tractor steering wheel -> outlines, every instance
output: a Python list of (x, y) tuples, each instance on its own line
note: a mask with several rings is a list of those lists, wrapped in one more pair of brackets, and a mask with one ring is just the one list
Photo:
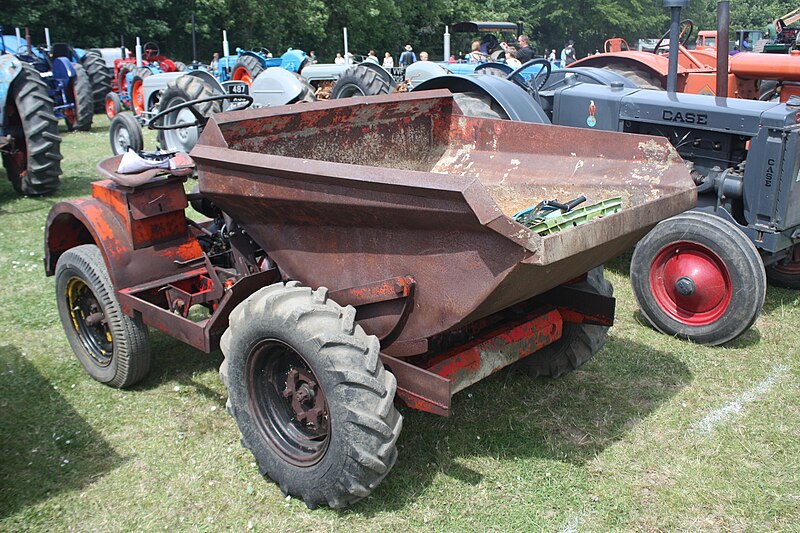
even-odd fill
[[(680, 21), (680, 26), (679, 39), (680, 45), (685, 47), (691, 38), (691, 36), (694, 28), (692, 19), (685, 19)], [(657, 54), (665, 39), (670, 36), (670, 30), (667, 30), (658, 41), (653, 51), (654, 54)]]
[[(247, 101), (238, 107), (228, 110), (240, 110), (249, 107), (253, 102), (253, 97), (249, 95), (237, 94), (223, 94), (204, 98), (187, 101), (164, 110), (156, 114), (148, 123), (148, 128), (161, 131), (172, 130), (187, 128), (196, 126), (202, 129), (207, 123), (210, 118), (201, 114), (194, 106), (198, 104), (215, 101), (234, 99), (243, 99)], [(187, 108), (193, 114), (196, 120), (193, 122), (184, 122), (166, 125), (162, 124), (157, 124), (158, 120), (163, 120), (166, 116)]]
[[(551, 76), (552, 70), (551, 62), (544, 58), (536, 58), (528, 61), (507, 75), (506, 79), (516, 82), (528, 91), (532, 90), (536, 94), (543, 88)], [(545, 66), (546, 74), (542, 82), (537, 85), (535, 83), (541, 74), (541, 69), (537, 74), (532, 77), (530, 82), (525, 81), (520, 73), (529, 67), (538, 64)]]
[(143, 45), (142, 49), (144, 57), (147, 60), (152, 57), (160, 56), (160, 50), (157, 44), (153, 42), (147, 42)]

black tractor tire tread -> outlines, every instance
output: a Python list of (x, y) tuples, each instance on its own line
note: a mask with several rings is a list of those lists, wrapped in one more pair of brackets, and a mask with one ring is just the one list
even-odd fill
[[(168, 84), (166, 88), (162, 94), (159, 103), (158, 110), (159, 114), (167, 109), (171, 100), (176, 97), (187, 101), (215, 96), (217, 94), (214, 90), (212, 86), (205, 82), (199, 77), (187, 74), (179, 77), (174, 81)], [(222, 101), (212, 101), (199, 104), (195, 107), (203, 116), (208, 117), (214, 114), (222, 111)], [(162, 149), (167, 149), (166, 142), (165, 131), (159, 130), (157, 137), (159, 145)]]
[(177, 72), (181, 72), (185, 71), (187, 67), (186, 64), (180, 61), (175, 61), (176, 70)]
[(139, 67), (134, 69), (134, 77), (137, 77), (143, 79), (152, 75), (153, 75), (153, 73), (149, 68), (145, 67)]
[(489, 96), (473, 92), (466, 92), (464, 93), (458, 93), (454, 94), (453, 98), (461, 110), (464, 116), (483, 118), (499, 119), (510, 120), (505, 111)]
[(366, 96), (385, 94), (391, 93), (392, 88), (379, 74), (370, 68), (359, 65), (354, 65), (346, 70), (336, 82), (331, 92), (331, 99), (337, 99), (345, 97), (342, 92), (350, 86), (357, 86), (362, 93)]
[(60, 185), (59, 178), (62, 172), (60, 163), (63, 158), (60, 151), (61, 138), (58, 133), (58, 120), (53, 112), (54, 102), (49, 96), (47, 84), (32, 66), (22, 63), (22, 70), (12, 82), (9, 91), (7, 103), (13, 102), (20, 119), (27, 149), (26, 169), (14, 169), (10, 163), (10, 156), (3, 154), (3, 160), (10, 181), (18, 193), (31, 196), (50, 194), (56, 191)]
[[(301, 497), (311, 509), (323, 503), (333, 508), (345, 507), (367, 496), (389, 472), (397, 458), (396, 442), (402, 428), (402, 417), (393, 405), (397, 381), (383, 366), (379, 358), (380, 344), (376, 337), (366, 335), (356, 321), (353, 307), (342, 307), (328, 299), (325, 287), (313, 291), (294, 282), (273, 284), (256, 292), (235, 308), (230, 317), (228, 330), (223, 334), (220, 345), (225, 357), (219, 373), (229, 392), (229, 411), (235, 418), (242, 432), (242, 444), (255, 455), (261, 474), (275, 480), (283, 493)], [(250, 418), (243, 381), (249, 346), (264, 335), (275, 337), (277, 332), (286, 332), (316, 347), (316, 356), (326, 367), (325, 375), (332, 385), (325, 389), (332, 420), (331, 427), (337, 428), (339, 438), (333, 436), (326, 454), (314, 468), (319, 467), (320, 477), (305, 476), (302, 468), (292, 466), (270, 452)], [(318, 378), (324, 382), (325, 378), (315, 369)]]
[(149, 333), (140, 317), (133, 318), (124, 314), (115, 296), (114, 288), (107, 270), (102, 254), (96, 245), (88, 244), (72, 248), (62, 254), (57, 263), (56, 270), (56, 288), (59, 312), (68, 340), (75, 354), (83, 353), (84, 348), (74, 330), (62, 293), (66, 282), (67, 270), (80, 275), (98, 300), (111, 326), (113, 341), (112, 369), (114, 375), (107, 378), (99, 378), (92, 370), (82, 358), (78, 357), (84, 367), (93, 378), (107, 385), (117, 388), (127, 388), (141, 381), (149, 372), (151, 360)]
[(87, 131), (91, 130), (94, 113), (94, 105), (91, 82), (87, 73), (82, 65), (77, 63), (73, 63), (76, 75), (73, 81), (74, 87), (74, 99), (76, 120), (73, 125), (68, 125), (69, 131)]
[[(643, 315), (655, 329), (665, 334), (692, 341), (698, 344), (713, 346), (724, 344), (736, 338), (745, 332), (756, 322), (765, 300), (767, 280), (765, 269), (759, 253), (752, 241), (733, 223), (723, 218), (701, 211), (688, 211), (661, 222), (637, 244), (631, 260), (630, 275), (633, 291)], [(670, 232), (680, 239), (693, 241), (714, 251), (725, 263), (729, 271), (733, 268), (747, 278), (742, 280), (743, 286), (735, 286), (736, 281), (732, 280), (733, 297), (726, 315), (710, 325), (700, 326), (685, 325), (669, 317), (653, 299), (649, 283), (649, 278), (652, 262), (658, 252), (671, 241), (662, 235), (665, 231)]]
[(290, 104), (299, 103), (308, 103), (312, 102), (317, 101), (316, 94), (316, 90), (314, 86), (310, 84), (307, 80), (298, 73), (293, 73), (298, 80), (303, 84), (303, 91), (297, 98), (293, 100)]
[[(563, 326), (562, 337), (554, 343), (545, 347), (516, 363), (517, 368), (521, 369), (532, 377), (544, 377), (557, 378), (581, 367), (592, 358), (604, 346), (608, 333), (609, 327), (596, 325), (571, 323), (565, 322)], [(613, 285), (604, 277), (604, 268), (600, 266), (590, 271), (585, 280), (573, 286), (609, 297), (613, 296)]]
[(265, 69), (261, 62), (255, 57), (248, 55), (242, 55), (235, 63), (231, 72), (235, 72), (240, 67), (245, 67), (250, 74), (250, 77), (254, 80), (259, 74), (265, 70)]
[(112, 84), (113, 72), (106, 66), (102, 57), (99, 53), (92, 51), (88, 51), (82, 60), (82, 64), (89, 78), (92, 90), (93, 100), (93, 109), (94, 113), (103, 113), (105, 109), (105, 102), (106, 94), (111, 91)]

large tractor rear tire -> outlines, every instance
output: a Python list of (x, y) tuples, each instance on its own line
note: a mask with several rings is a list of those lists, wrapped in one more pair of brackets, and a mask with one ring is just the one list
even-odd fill
[(255, 57), (248, 55), (242, 55), (233, 66), (231, 79), (234, 81), (242, 81), (251, 86), (253, 82), (258, 75), (265, 70), (261, 62)]
[(91, 84), (88, 75), (82, 65), (76, 63), (72, 63), (75, 70), (75, 76), (71, 81), (68, 89), (75, 107), (67, 112), (65, 112), (65, 120), (69, 131), (88, 131), (91, 129), (94, 112), (94, 105)]
[(660, 332), (706, 345), (719, 345), (733, 340), (752, 326), (760, 313), (766, 295), (766, 273), (758, 251), (752, 242), (735, 224), (715, 215), (699, 211), (689, 211), (661, 222), (637, 244), (631, 262), (630, 275), (634, 293), (644, 316)]
[[(192, 100), (210, 97), (217, 94), (212, 86), (198, 77), (188, 74), (178, 78), (169, 84), (162, 94), (159, 104), (158, 113), (162, 112), (177, 105)], [(199, 136), (199, 131), (197, 127), (190, 127), (181, 129), (167, 130), (158, 131), (158, 141), (161, 149), (176, 150), (188, 152), (194, 147)], [(184, 122), (189, 123), (194, 122), (196, 119), (189, 109), (184, 109), (168, 115), (163, 120), (163, 125), (172, 125)], [(199, 104), (195, 107), (203, 116), (208, 117), (215, 113), (221, 112), (222, 106), (220, 100)]]
[(119, 304), (102, 255), (98, 247), (94, 245), (82, 245), (64, 252), (58, 260), (56, 268), (56, 290), (58, 311), (68, 340), (79, 361), (90, 376), (97, 381), (116, 388), (125, 388), (133, 385), (145, 377), (150, 368), (150, 347), (148, 331), (140, 318), (131, 318), (123, 313)]
[[(603, 346), (606, 340), (609, 328), (605, 326), (569, 323), (564, 322), (562, 337), (554, 343), (549, 345), (518, 362), (516, 366), (533, 377), (546, 377), (557, 378), (580, 367), (592, 358)], [(613, 295), (613, 286), (604, 276), (604, 268), (600, 266), (590, 271), (584, 281), (574, 285), (574, 287), (609, 297)]]
[(82, 59), (82, 64), (89, 78), (92, 92), (93, 104), (93, 109), (94, 113), (102, 113), (105, 108), (105, 104), (106, 94), (111, 91), (111, 82), (113, 75), (111, 71), (107, 68), (101, 55), (92, 51), (88, 51)]
[(331, 93), (331, 99), (338, 99), (359, 96), (369, 96), (390, 93), (392, 88), (378, 73), (371, 69), (363, 66), (356, 65), (351, 67), (343, 73), (334, 86)]
[(327, 288), (312, 290), (289, 281), (261, 289), (235, 308), (230, 317), (230, 325), (220, 341), (225, 358), (220, 373), (229, 393), (228, 409), (240, 428), (243, 444), (255, 455), (261, 474), (272, 478), (284, 493), (302, 498), (311, 509), (323, 503), (333, 508), (342, 508), (368, 496), (389, 472), (397, 458), (396, 442), (402, 427), (402, 417), (393, 405), (396, 388), (395, 377), (384, 368), (379, 356), (380, 344), (376, 336), (368, 336), (355, 321), (355, 310), (350, 306), (342, 307), (327, 298)]
[(627, 62), (621, 62), (617, 61), (606, 64), (602, 68), (618, 74), (628, 79), (640, 88), (661, 91), (665, 90), (661, 83), (661, 78), (643, 68), (639, 68), (634, 65)]
[(10, 181), (17, 193), (32, 196), (54, 193), (59, 188), (60, 162), (62, 158), (60, 151), (61, 138), (58, 133), (58, 120), (53, 113), (53, 100), (49, 97), (48, 88), (37, 71), (30, 65), (22, 62), (22, 70), (11, 83), (7, 103), (7, 112), (8, 128), (13, 138), (14, 151), (2, 153), (3, 163)]

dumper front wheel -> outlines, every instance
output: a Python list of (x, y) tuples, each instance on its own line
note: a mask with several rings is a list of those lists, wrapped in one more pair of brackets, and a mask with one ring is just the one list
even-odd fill
[[(580, 367), (589, 360), (601, 349), (605, 342), (609, 328), (605, 326), (569, 323), (564, 322), (562, 337), (554, 343), (549, 345), (518, 362), (517, 367), (533, 377), (549, 377), (556, 378)], [(600, 266), (589, 272), (585, 281), (575, 285), (575, 287), (609, 297), (613, 295), (613, 286), (604, 276), (604, 268)]]
[(402, 426), (402, 418), (393, 405), (396, 387), (395, 377), (385, 370), (379, 357), (380, 345), (376, 336), (367, 336), (355, 322), (355, 310), (349, 306), (344, 308), (327, 298), (327, 288), (314, 291), (291, 282), (272, 285), (253, 294), (231, 313), (229, 328), (222, 337), (221, 348), (226, 357), (219, 372), (229, 391), (228, 409), (240, 428), (243, 445), (250, 449), (260, 466), (260, 472), (277, 482), (283, 492), (303, 499), (310, 508), (324, 503), (334, 508), (344, 507), (370, 494), (393, 466), (397, 458), (396, 441)]
[(134, 318), (124, 315), (114, 293), (114, 289), (100, 251), (95, 245), (81, 245), (64, 252), (58, 260), (55, 273), (58, 311), (68, 340), (79, 361), (90, 376), (99, 382), (118, 388), (131, 386), (145, 377), (150, 368), (150, 348), (147, 328), (139, 318)]
[(714, 215), (697, 211), (690, 211), (659, 223), (637, 246), (632, 257), (630, 274), (634, 293), (644, 316), (658, 331), (706, 345), (719, 345), (734, 339), (751, 327), (759, 315), (766, 294), (766, 274), (758, 252), (749, 238), (733, 223)]

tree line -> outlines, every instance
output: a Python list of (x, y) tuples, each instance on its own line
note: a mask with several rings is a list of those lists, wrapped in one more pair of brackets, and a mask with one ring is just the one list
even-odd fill
[[(560, 51), (567, 40), (574, 40), (580, 57), (602, 48), (605, 38), (624, 37), (633, 45), (640, 38), (658, 38), (668, 27), (668, 15), (660, 0), (532, 0), (525, 2), (506, 0), (429, 0), (425, 3), (414, 0), (306, 0), (300, 2), (267, 2), (260, 0), (129, 0), (118, 2), (103, 0), (3, 0), (0, 4), (0, 22), (10, 34), (15, 26), (29, 27), (35, 44), (44, 42), (44, 28), (49, 27), (52, 40), (86, 48), (119, 46), (121, 38), (132, 49), (137, 35), (144, 41), (156, 41), (164, 53), (187, 62), (192, 59), (191, 14), (195, 12), (198, 59), (207, 63), (213, 52), (221, 52), (221, 31), (227, 30), (231, 49), (264, 47), (280, 54), (289, 47), (315, 51), (322, 61), (331, 61), (336, 53), (343, 51), (342, 28), (348, 27), (350, 50), (359, 54), (374, 48), (381, 57), (386, 50), (396, 55), (407, 42), (418, 51), (427, 49), (435, 60), (442, 57), (444, 26), (466, 20), (523, 22), (525, 29), (540, 52), (554, 48)], [(731, 5), (732, 28), (763, 29), (767, 23), (790, 9), (787, 0), (732, 0)], [(683, 16), (693, 19), (696, 29), (715, 29), (716, 0), (693, 0)], [(452, 52), (469, 51), (454, 35)]]

